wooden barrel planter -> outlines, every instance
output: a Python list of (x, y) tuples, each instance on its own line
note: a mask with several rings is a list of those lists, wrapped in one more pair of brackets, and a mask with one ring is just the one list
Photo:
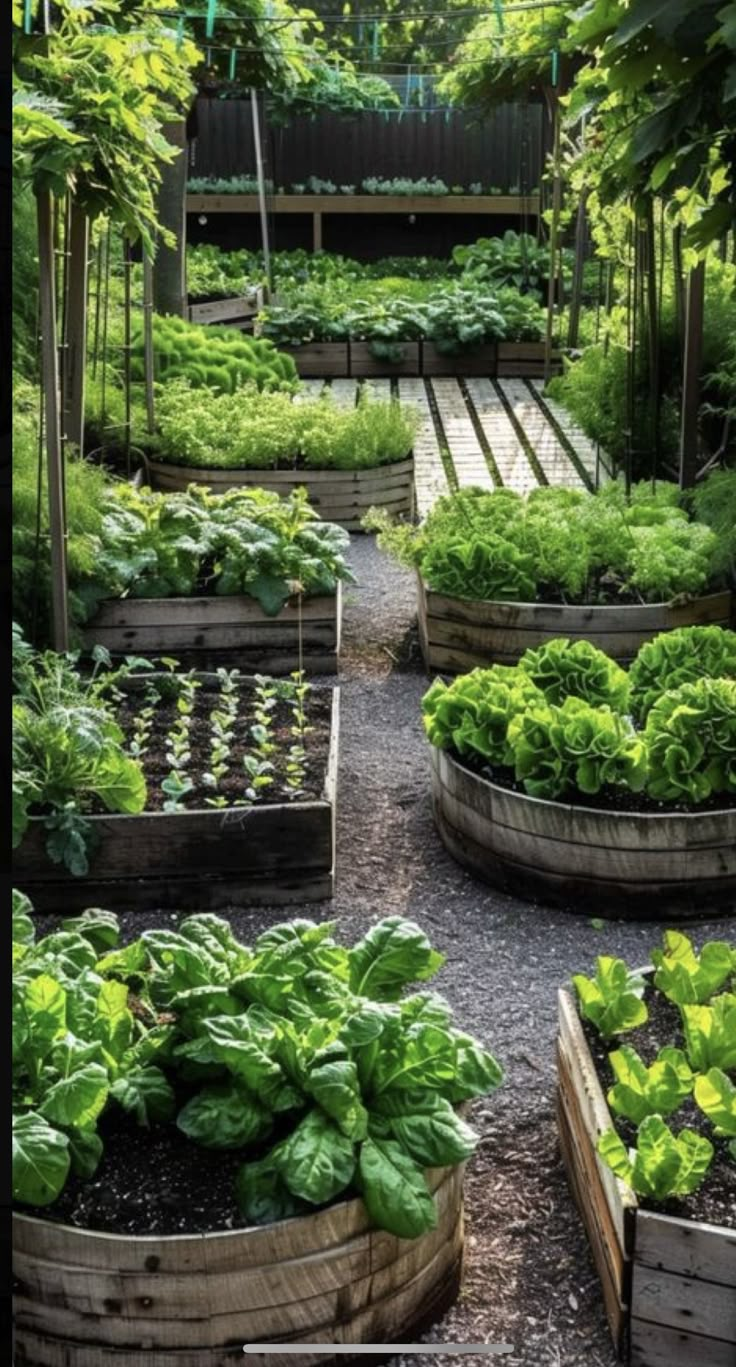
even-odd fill
[(371, 506), (382, 507), (395, 516), (412, 517), (414, 509), (414, 461), (412, 454), (406, 459), (388, 464), (351, 470), (335, 469), (276, 470), (266, 469), (224, 469), (188, 467), (149, 459), (145, 464), (152, 487), (166, 491), (183, 491), (193, 482), (218, 493), (244, 486), (254, 486), (288, 496), (296, 487), (306, 487), (311, 504), (323, 519), (337, 524), (350, 531), (362, 531), (361, 520)]
[(418, 623), (420, 642), (426, 667), (430, 672), (455, 673), (494, 663), (515, 664), (527, 648), (540, 646), (555, 638), (586, 639), (622, 664), (629, 664), (643, 644), (661, 632), (684, 626), (714, 624), (727, 628), (733, 620), (734, 596), (729, 590), (681, 602), (617, 606), (597, 606), (466, 600), (433, 592), (418, 575)]
[(340, 583), (335, 594), (303, 598), (301, 605), (296, 597), (290, 599), (276, 617), (268, 617), (254, 598), (242, 595), (181, 598), (125, 598), (105, 600), (82, 633), (85, 650), (101, 643), (114, 655), (143, 654), (174, 654), (183, 666), (214, 670), (221, 665), (277, 676), (288, 674), (302, 665), (307, 673), (332, 675), (338, 671), (342, 613), (342, 595)]
[(571, 1188), (583, 1219), (600, 1279), (608, 1321), (618, 1357), (632, 1367), (734, 1367), (736, 1360), (736, 1230), (642, 1210), (635, 1196), (597, 1156), (597, 1138), (614, 1124), (570, 993), (559, 993), (559, 1029), (557, 1045), (557, 1114), (561, 1148)]
[(339, 720), (339, 688), (331, 691), (331, 728), (329, 752), (321, 797), (312, 801), (260, 802), (252, 807), (208, 808), (178, 812), (152, 811), (134, 815), (110, 814), (90, 816), (97, 840), (87, 876), (76, 876), (49, 860), (45, 847), (46, 834), (42, 817), (32, 817), (21, 845), (13, 852), (13, 884), (26, 892), (38, 912), (72, 912), (99, 905), (113, 911), (136, 909), (212, 910), (233, 905), (319, 901), (334, 896), (335, 835)]
[(462, 865), (491, 885), (573, 911), (609, 914), (619, 919), (690, 918), (717, 910), (736, 912), (736, 808), (702, 812), (651, 813), (609, 810), (535, 798), (509, 790), (471, 771), (447, 752), (431, 746), (432, 798), (435, 823), (446, 848)]
[[(427, 1177), (438, 1204), (438, 1227), (413, 1241), (373, 1229), (362, 1201), (354, 1198), (312, 1214), (262, 1227), (192, 1236), (128, 1236), (82, 1230), (15, 1213), (13, 1217), (15, 1367), (224, 1367), (243, 1362), (243, 1344), (309, 1342), (342, 1344), (409, 1342), (443, 1314), (457, 1296), (461, 1279), (463, 1243), (462, 1168), (428, 1170)], [(323, 1353), (297, 1355), (301, 1365), (353, 1361)], [(269, 1367), (294, 1367), (294, 1355), (268, 1354)]]

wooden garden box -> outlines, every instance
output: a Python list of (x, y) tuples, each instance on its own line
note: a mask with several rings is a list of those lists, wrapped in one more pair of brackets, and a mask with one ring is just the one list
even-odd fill
[(447, 849), (464, 867), (493, 886), (572, 911), (610, 915), (624, 919), (690, 919), (717, 909), (736, 910), (736, 806), (719, 810), (659, 813), (610, 809), (533, 797), (497, 784), (460, 763), (451, 753), (431, 746), (432, 801), (436, 826)]
[(340, 342), (313, 342), (294, 347), (281, 346), (277, 349), (293, 358), (300, 378), (347, 378), (350, 373), (348, 341)]
[(425, 665), (429, 672), (455, 673), (494, 663), (515, 664), (527, 648), (536, 648), (557, 637), (587, 640), (623, 665), (631, 662), (641, 646), (659, 633), (684, 626), (710, 624), (728, 628), (733, 619), (734, 597), (730, 591), (715, 593), (681, 602), (612, 606), (570, 605), (460, 599), (432, 591), (417, 575), (418, 631)]
[(374, 356), (369, 342), (361, 341), (350, 341), (350, 375), (357, 378), (364, 377), (393, 376), (417, 376), (421, 375), (420, 343), (408, 341), (400, 343), (403, 352), (402, 359), (394, 363)]
[(264, 290), (260, 287), (251, 294), (189, 303), (188, 309), (189, 321), (196, 324), (235, 324), (240, 321), (251, 321), (263, 307), (264, 297)]
[[(543, 341), (533, 342), (498, 342), (496, 375), (501, 378), (506, 377), (544, 378), (545, 345)], [(559, 374), (562, 369), (562, 358), (559, 350), (553, 349), (551, 357), (551, 374)]]
[[(373, 1228), (361, 1199), (351, 1199), (304, 1216), (257, 1227), (199, 1235), (133, 1236), (88, 1231), (17, 1213), (13, 1217), (15, 1367), (232, 1367), (243, 1362), (243, 1344), (314, 1342), (338, 1345), (411, 1341), (446, 1311), (458, 1294), (463, 1270), (463, 1165), (426, 1172), (438, 1205), (438, 1227), (412, 1241)], [(327, 1354), (268, 1354), (268, 1367), (291, 1367), (359, 1360)]]
[(178, 812), (152, 811), (135, 815), (109, 814), (90, 816), (98, 840), (87, 877), (72, 876), (62, 865), (53, 864), (46, 853), (43, 818), (32, 817), (26, 835), (13, 856), (14, 885), (26, 892), (38, 912), (73, 912), (97, 905), (112, 910), (208, 910), (242, 904), (282, 904), (331, 898), (334, 891), (335, 837), (339, 720), (339, 688), (331, 690), (331, 729), (328, 760), (321, 795), (317, 800), (259, 803), (251, 807), (209, 808)]
[(424, 341), (422, 348), (422, 374), (428, 377), (438, 376), (469, 376), (494, 377), (497, 369), (497, 343), (489, 343), (463, 355), (446, 355), (439, 351), (432, 342)]
[(557, 1112), (560, 1141), (570, 1185), (584, 1222), (600, 1279), (608, 1321), (618, 1357), (632, 1367), (732, 1367), (736, 1360), (736, 1230), (642, 1210), (635, 1196), (602, 1162), (596, 1152), (597, 1139), (613, 1124), (572, 996), (564, 990), (559, 993), (559, 1029), (557, 1045)]
[(311, 469), (297, 470), (196, 468), (150, 460), (146, 462), (149, 480), (155, 488), (167, 491), (183, 491), (193, 482), (219, 493), (243, 486), (253, 486), (286, 495), (298, 487), (306, 487), (311, 504), (323, 519), (337, 524), (350, 531), (362, 531), (361, 520), (371, 506), (385, 508), (395, 516), (412, 517), (414, 509), (414, 462), (412, 454), (404, 460), (378, 466), (353, 469)]
[(102, 644), (114, 655), (174, 655), (183, 665), (215, 670), (219, 665), (276, 676), (291, 673), (302, 663), (306, 673), (332, 674), (338, 671), (342, 612), (342, 589), (339, 583), (335, 594), (302, 598), (291, 597), (275, 618), (266, 616), (256, 599), (245, 595), (156, 598), (125, 598), (105, 600), (84, 630), (84, 648)]

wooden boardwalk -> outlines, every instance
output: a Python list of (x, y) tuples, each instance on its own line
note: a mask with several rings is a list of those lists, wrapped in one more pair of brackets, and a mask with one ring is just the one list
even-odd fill
[(438, 497), (452, 488), (474, 486), (489, 489), (505, 486), (522, 494), (542, 484), (589, 490), (610, 477), (606, 461), (562, 407), (543, 395), (543, 381), (519, 379), (444, 378), (353, 379), (315, 380), (303, 382), (310, 397), (330, 390), (339, 406), (353, 406), (363, 386), (377, 398), (386, 399), (392, 394), (418, 409), (421, 421), (414, 449), (417, 514), (423, 519)]

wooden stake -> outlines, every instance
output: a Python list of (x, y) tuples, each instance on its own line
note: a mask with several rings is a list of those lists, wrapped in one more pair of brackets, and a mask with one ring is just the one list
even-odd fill
[(264, 266), (269, 294), (272, 289), (272, 282), (266, 198), (258, 101), (258, 96), (255, 88), (251, 88), (251, 99), (252, 119), (258, 188), (262, 246), (264, 261)]
[(66, 651), (69, 645), (68, 622), (64, 472), (61, 445), (58, 360), (56, 342), (56, 308), (52, 200), (49, 191), (37, 194), (37, 215), (39, 258), (39, 282), (41, 345), (41, 364), (44, 400), (48, 482), (51, 576), (52, 641), (56, 651)]
[(83, 454), (87, 325), (89, 230), (89, 219), (72, 199), (70, 220), (67, 316), (67, 346), (64, 354), (65, 372), (64, 397), (65, 401), (64, 434), (67, 441), (74, 444)]
[(153, 274), (150, 256), (143, 250), (143, 288), (144, 292), (143, 313), (144, 353), (144, 368), (147, 426), (148, 433), (153, 433), (155, 426), (154, 403), (154, 364), (153, 341)]
[(705, 263), (701, 260), (688, 276), (685, 330), (685, 345), (680, 445), (680, 475), (679, 482), (682, 489), (693, 487), (696, 481), (697, 463), (698, 417), (700, 394), (700, 373), (702, 361)]
[(555, 290), (561, 196), (560, 152), (561, 128), (559, 101), (556, 90), (551, 91), (553, 127), (553, 151), (552, 156), (554, 172), (552, 214), (550, 237), (550, 260), (547, 305), (547, 317), (545, 339), (544, 372), (544, 383), (548, 383), (551, 373), (551, 359), (554, 316)]
[(161, 166), (161, 184), (158, 191), (157, 214), (159, 223), (175, 236), (175, 246), (171, 248), (158, 241), (154, 273), (154, 302), (157, 313), (187, 317), (186, 268), (186, 198), (187, 158), (186, 121), (182, 119), (163, 125), (162, 133), (171, 146), (181, 149), (172, 162)]
[(586, 229), (586, 214), (587, 192), (583, 192), (578, 205), (575, 236), (575, 253), (569, 317), (568, 340), (568, 346), (574, 348), (578, 346), (580, 315), (581, 310), (585, 257)]

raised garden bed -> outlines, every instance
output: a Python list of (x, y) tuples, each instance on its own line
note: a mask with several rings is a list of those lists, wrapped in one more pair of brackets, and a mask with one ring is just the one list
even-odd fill
[(733, 618), (733, 594), (727, 590), (682, 602), (607, 606), (477, 601), (446, 596), (430, 589), (418, 574), (418, 628), (424, 663), (429, 672), (453, 673), (492, 663), (515, 664), (526, 649), (539, 646), (556, 637), (587, 640), (621, 663), (630, 663), (643, 643), (661, 632), (689, 625), (716, 625), (728, 628)]
[(294, 347), (280, 346), (279, 350), (292, 358), (297, 368), (299, 376), (303, 378), (347, 378), (350, 373), (348, 342), (343, 342), (313, 342)]
[(306, 487), (310, 502), (324, 520), (335, 523), (350, 531), (360, 531), (362, 518), (371, 506), (384, 508), (395, 516), (412, 517), (414, 508), (414, 466), (413, 455), (403, 460), (375, 467), (321, 470), (308, 468), (286, 470), (260, 469), (226, 469), (188, 467), (148, 459), (146, 463), (149, 479), (154, 488), (183, 491), (190, 483), (198, 483), (218, 493), (247, 484), (284, 495), (297, 487)]
[[(495, 373), (498, 377), (516, 377), (543, 378), (545, 374), (545, 344), (542, 340), (535, 342), (499, 342), (497, 350), (497, 365)], [(552, 349), (550, 374), (562, 373), (562, 357), (559, 349)]]
[[(47, 1367), (216, 1367), (242, 1360), (242, 1345), (248, 1342), (286, 1342), (373, 1343), (411, 1340), (443, 1314), (457, 1296), (461, 1278), (463, 1240), (462, 1167), (428, 1170), (427, 1177), (438, 1204), (438, 1227), (413, 1241), (373, 1228), (361, 1199), (349, 1200), (309, 1215), (260, 1227), (190, 1236), (128, 1236), (88, 1231), (17, 1213), (13, 1217), (13, 1253), (16, 1282), (15, 1363)], [(300, 1364), (331, 1362), (329, 1354), (300, 1355)], [(273, 1367), (292, 1367), (293, 1356), (270, 1355)]]
[(463, 355), (447, 355), (440, 352), (432, 342), (424, 341), (422, 347), (422, 374), (426, 376), (471, 376), (494, 377), (497, 372), (497, 343), (489, 343), (479, 347)]
[[(322, 691), (327, 713), (322, 773), (315, 772), (311, 784), (320, 796), (277, 801), (260, 800), (249, 806), (202, 807), (173, 811), (148, 809), (139, 814), (106, 814), (89, 816), (96, 841), (88, 876), (75, 876), (48, 858), (43, 816), (31, 817), (28, 829), (12, 860), (16, 885), (24, 889), (39, 911), (78, 910), (94, 905), (117, 909), (212, 909), (239, 903), (283, 903), (330, 898), (334, 890), (335, 830), (339, 715), (339, 689)], [(143, 687), (145, 676), (128, 686)]]
[(572, 1191), (582, 1215), (601, 1282), (608, 1321), (619, 1359), (633, 1367), (730, 1367), (736, 1359), (736, 1230), (641, 1209), (635, 1194), (601, 1161), (596, 1150), (598, 1137), (614, 1125), (574, 1001), (567, 991), (559, 992), (559, 1008), (557, 1112), (561, 1147)]
[(395, 375), (418, 376), (422, 373), (421, 358), (423, 347), (419, 342), (401, 342), (402, 356), (399, 361), (394, 362), (374, 356), (369, 342), (359, 341), (351, 341), (349, 345), (350, 375), (357, 378)]
[(260, 287), (252, 294), (190, 303), (188, 309), (189, 322), (200, 324), (233, 323), (241, 319), (251, 321), (263, 307), (264, 297), (264, 290)]
[(273, 675), (288, 674), (302, 666), (306, 672), (329, 675), (338, 671), (342, 613), (342, 596), (340, 583), (335, 594), (288, 600), (276, 617), (268, 617), (254, 598), (242, 595), (205, 596), (186, 598), (126, 598), (105, 600), (84, 630), (84, 646), (104, 645), (112, 655), (173, 653), (182, 665), (196, 664), (201, 668), (215, 668), (220, 665)]
[(493, 886), (590, 914), (591, 909), (620, 918), (681, 918), (707, 914), (715, 909), (736, 910), (736, 807), (663, 813), (613, 809), (534, 798), (498, 784), (472, 771), (446, 751), (430, 747), (433, 812), (438, 831), (448, 851), (466, 868)]

